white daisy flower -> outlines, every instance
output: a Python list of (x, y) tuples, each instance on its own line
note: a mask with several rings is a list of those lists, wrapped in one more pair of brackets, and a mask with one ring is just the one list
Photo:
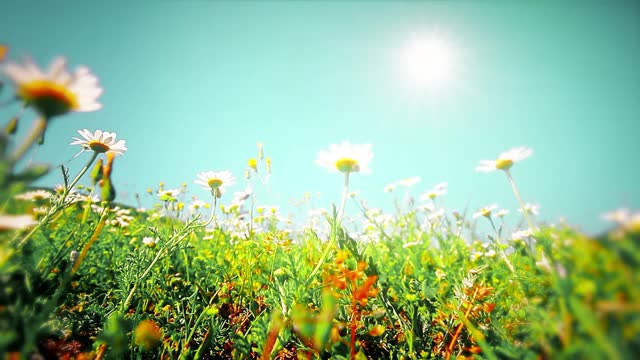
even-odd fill
[(536, 204), (525, 203), (523, 209), (518, 209), (518, 212), (530, 214), (534, 215), (538, 215), (539, 213), (540, 206)]
[(207, 203), (203, 201), (198, 199), (194, 199), (189, 206), (189, 210), (192, 214), (196, 212), (201, 209), (205, 208), (209, 205)]
[(180, 188), (177, 188), (173, 189), (167, 189), (159, 190), (158, 193), (159, 198), (161, 201), (174, 200), (181, 194), (181, 190)]
[(146, 246), (153, 247), (158, 243), (159, 239), (156, 237), (144, 237), (142, 241)]
[(394, 191), (396, 189), (397, 185), (398, 184), (392, 183), (394, 184), (389, 184), (384, 187), (383, 190), (385, 193), (389, 193)]
[(523, 240), (532, 236), (533, 236), (533, 231), (530, 229), (527, 229), (523, 230), (517, 231), (512, 234), (512, 239), (515, 241)]
[(421, 178), (417, 176), (413, 177), (411, 177), (397, 181), (397, 184), (403, 186), (407, 187), (411, 187), (417, 184), (421, 181)]
[(17, 95), (29, 105), (33, 106), (43, 117), (49, 118), (73, 111), (84, 112), (96, 111), (103, 106), (97, 101), (104, 90), (98, 85), (98, 79), (86, 66), (78, 66), (74, 72), (70, 72), (66, 67), (66, 59), (62, 56), (53, 60), (46, 72), (38, 68), (31, 59), (26, 59), (23, 64), (8, 63), (2, 67), (3, 72), (11, 79), (15, 86)]
[(17, 230), (22, 229), (33, 226), (39, 224), (32, 216), (28, 215), (10, 215), (0, 214), (0, 231), (7, 230)]
[(39, 189), (39, 190), (30, 191), (22, 194), (16, 195), (13, 197), (18, 200), (31, 201), (35, 201), (33, 202), (45, 200), (50, 198), (52, 194), (48, 191)]
[(479, 165), (474, 169), (479, 172), (490, 172), (496, 170), (501, 170), (508, 171), (514, 163), (521, 161), (531, 156), (534, 151), (530, 148), (526, 147), (522, 147), (514, 148), (502, 153), (498, 156), (497, 160), (481, 160)]
[(493, 210), (497, 209), (498, 206), (495, 204), (491, 204), (491, 205), (481, 208), (471, 216), (475, 219), (482, 216), (487, 218), (491, 217), (491, 214)]
[(448, 182), (443, 182), (436, 185), (431, 189), (426, 192), (419, 197), (420, 202), (421, 201), (432, 200), (447, 193), (448, 186)]
[(509, 210), (505, 209), (501, 209), (497, 211), (495, 215), (499, 218), (504, 218), (509, 212)]
[(230, 171), (221, 171), (217, 172), (211, 171), (206, 171), (198, 174), (198, 179), (194, 180), (194, 183), (200, 185), (203, 189), (211, 191), (216, 197), (220, 197), (224, 193), (226, 186), (231, 186), (235, 184), (235, 179)]
[(631, 218), (631, 214), (629, 209), (627, 208), (621, 208), (616, 210), (606, 213), (602, 215), (602, 219), (619, 224), (623, 224), (627, 222)]
[(116, 141), (116, 132), (104, 132), (101, 130), (96, 130), (95, 133), (91, 133), (88, 129), (78, 130), (78, 132), (83, 138), (73, 137), (74, 141), (69, 144), (72, 145), (79, 145), (83, 148), (80, 152), (87, 151), (93, 151), (97, 153), (112, 153), (116, 155), (122, 155), (127, 149), (125, 140), (120, 140)]
[(330, 172), (341, 172), (347, 174), (354, 172), (370, 173), (369, 164), (373, 157), (370, 144), (366, 144), (362, 145), (354, 144), (345, 141), (338, 145), (334, 144), (330, 145), (328, 150), (321, 150), (316, 160), (316, 164), (322, 167), (326, 167)]

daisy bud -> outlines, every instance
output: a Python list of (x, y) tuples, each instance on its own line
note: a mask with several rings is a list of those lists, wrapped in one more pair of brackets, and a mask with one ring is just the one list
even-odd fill
[(104, 202), (105, 201), (110, 202), (114, 200), (116, 196), (116, 192), (112, 184), (110, 177), (107, 177), (101, 180), (101, 190), (102, 188), (101, 197)]
[(262, 142), (257, 144), (258, 148), (258, 157), (260, 160), (264, 159), (263, 146)]
[(271, 163), (271, 159), (269, 158), (267, 158), (266, 161), (266, 172), (267, 174), (271, 174), (272, 167)]
[(90, 175), (91, 179), (92, 179), (92, 183), (94, 186), (102, 179), (103, 171), (103, 160), (101, 157), (96, 163)]
[(257, 160), (254, 158), (250, 158), (247, 163), (249, 168), (255, 172), (257, 172)]
[(4, 131), (6, 135), (15, 135), (16, 131), (17, 131), (19, 118), (17, 116), (12, 118), (11, 118), (8, 123), (5, 127)]
[(250, 177), (250, 172), (248, 169), (244, 171), (244, 178), (248, 180), (249, 180), (251, 176)]

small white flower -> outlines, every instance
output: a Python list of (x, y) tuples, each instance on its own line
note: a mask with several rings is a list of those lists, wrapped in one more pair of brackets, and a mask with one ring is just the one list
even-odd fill
[(146, 246), (153, 247), (158, 243), (159, 239), (156, 237), (144, 237), (142, 241)]
[(194, 180), (194, 183), (200, 185), (203, 189), (211, 191), (216, 197), (220, 197), (224, 193), (226, 186), (231, 186), (235, 184), (235, 179), (230, 171), (221, 171), (217, 172), (211, 171), (206, 171), (198, 174), (198, 179)]
[(417, 184), (421, 181), (421, 178), (417, 176), (413, 177), (411, 177), (397, 181), (396, 184), (406, 187), (411, 187)]
[(443, 182), (436, 185), (431, 189), (424, 193), (419, 197), (419, 200), (422, 201), (432, 200), (436, 198), (437, 197), (445, 195), (447, 191), (448, 187), (448, 183), (447, 182)]
[(516, 241), (523, 240), (529, 237), (533, 236), (533, 231), (530, 229), (527, 229), (523, 230), (517, 231), (512, 234), (512, 239)]
[(497, 209), (498, 206), (495, 204), (491, 204), (491, 205), (481, 208), (471, 216), (473, 217), (471, 218), (475, 219), (482, 216), (485, 217), (490, 218), (493, 210)]
[(84, 112), (96, 111), (103, 106), (97, 101), (104, 90), (98, 85), (98, 78), (90, 72), (88, 68), (84, 66), (77, 67), (73, 73), (66, 68), (66, 59), (62, 56), (53, 60), (48, 69), (45, 73), (36, 66), (32, 60), (26, 59), (23, 64), (7, 63), (2, 69), (15, 85), (17, 94), (26, 103), (32, 106), (46, 118), (50, 118), (73, 111)]
[(393, 183), (394, 184), (389, 184), (384, 187), (383, 190), (385, 193), (389, 193), (394, 191), (397, 187), (397, 184)]
[(158, 195), (161, 201), (175, 201), (180, 194), (182, 189), (178, 188), (174, 188), (176, 189), (170, 189), (160, 190), (158, 191)]
[(527, 147), (519, 147), (517, 148), (513, 148), (500, 154), (496, 160), (481, 160), (479, 165), (476, 167), (476, 171), (481, 172), (489, 172), (497, 170), (501, 170), (508, 171), (514, 163), (521, 161), (531, 156), (533, 152), (533, 150)]
[(78, 130), (78, 132), (83, 137), (81, 138), (73, 137), (74, 141), (69, 144), (72, 145), (80, 145), (82, 148), (81, 152), (86, 151), (93, 151), (97, 153), (112, 153), (116, 155), (123, 155), (127, 149), (125, 140), (120, 140), (116, 141), (116, 132), (104, 132), (101, 130), (96, 130), (95, 133), (91, 133), (88, 129)]
[(17, 230), (26, 228), (39, 224), (32, 216), (28, 215), (10, 215), (0, 214), (0, 231), (5, 230)]
[(421, 241), (412, 241), (414, 242), (409, 242), (404, 244), (403, 247), (404, 248), (408, 248), (422, 244), (421, 243)]
[(496, 254), (496, 252), (492, 249), (484, 253), (484, 256), (489, 257), (494, 257)]
[(629, 209), (627, 208), (620, 208), (602, 215), (602, 219), (622, 225), (623, 224), (627, 222), (631, 218), (631, 214)]
[(316, 164), (322, 167), (326, 167), (330, 172), (341, 172), (347, 174), (354, 172), (370, 173), (369, 164), (373, 157), (370, 144), (366, 144), (362, 145), (354, 144), (345, 141), (340, 144), (334, 144), (330, 145), (328, 150), (321, 150), (316, 160)]
[(497, 211), (495, 215), (499, 218), (504, 218), (509, 212), (509, 210), (505, 209), (499, 209), (501, 210)]
[(208, 204), (207, 203), (203, 201), (198, 199), (194, 199), (189, 206), (189, 210), (192, 214), (203, 208), (207, 207)]
[(538, 215), (539, 213), (540, 206), (536, 204), (534, 204), (526, 203), (523, 208), (523, 209), (518, 209), (518, 212), (535, 215)]
[(30, 191), (22, 194), (16, 195), (14, 197), (15, 199), (20, 200), (29, 201), (33, 201), (35, 202), (45, 200), (50, 198), (52, 194), (48, 191), (39, 189), (39, 190)]

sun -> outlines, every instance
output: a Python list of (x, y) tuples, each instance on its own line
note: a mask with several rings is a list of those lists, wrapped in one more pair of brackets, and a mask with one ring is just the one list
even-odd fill
[(456, 54), (453, 45), (441, 34), (434, 32), (429, 33), (413, 34), (400, 50), (399, 58), (401, 70), (406, 81), (415, 89), (436, 90), (443, 89), (455, 80), (456, 65)]

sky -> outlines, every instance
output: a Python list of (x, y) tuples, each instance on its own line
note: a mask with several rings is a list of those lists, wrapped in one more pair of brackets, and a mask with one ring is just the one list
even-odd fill
[[(231, 170), (239, 181), (230, 191), (242, 191), (247, 158), (256, 157), (256, 143), (264, 143), (265, 155), (273, 160), (273, 173), (267, 186), (256, 185), (257, 204), (280, 206), (285, 212), (297, 209), (293, 204), (309, 193), (313, 206), (328, 208), (339, 202), (343, 178), (314, 164), (318, 151), (345, 140), (358, 144), (373, 144), (372, 174), (352, 174), (351, 186), (370, 206), (393, 210), (394, 197), (403, 199), (406, 190), (384, 193), (385, 185), (416, 175), (422, 180), (410, 190), (416, 196), (443, 181), (449, 182), (449, 192), (442, 201), (447, 209), (472, 212), (492, 202), (511, 210), (512, 221), (517, 222), (517, 203), (503, 173), (478, 173), (473, 170), (481, 159), (494, 159), (503, 151), (516, 146), (530, 146), (534, 155), (511, 168), (524, 200), (541, 205), (539, 220), (555, 224), (562, 220), (589, 233), (602, 232), (607, 226), (600, 214), (621, 207), (640, 209), (639, 167), (640, 75), (640, 3), (633, 1), (404, 1), (257, 1), (151, 1), (111, 2), (10, 0), (1, 2), (0, 42), (9, 45), (9, 59), (16, 61), (28, 56), (43, 68), (56, 56), (66, 56), (71, 66), (86, 65), (101, 79), (103, 108), (97, 112), (71, 114), (52, 121), (44, 144), (30, 153), (29, 161), (69, 166), (76, 172), (90, 156), (85, 153), (73, 159), (78, 149), (68, 145), (79, 129), (114, 131), (127, 142), (128, 152), (116, 160), (113, 176), (119, 201), (135, 205), (134, 193), (144, 195), (146, 188), (156, 188), (162, 180), (168, 189), (189, 183), (190, 194), (207, 200), (207, 193), (192, 182), (201, 170)], [(40, 183), (49, 186), (61, 182), (60, 172), (54, 171)], [(21, 132), (27, 129), (34, 113), (26, 112), (21, 115)], [(412, 52), (413, 44), (435, 41), (436, 45)], [(3, 107), (0, 115), (9, 119), (18, 107)], [(353, 204), (348, 204), (347, 213), (358, 212)]]

